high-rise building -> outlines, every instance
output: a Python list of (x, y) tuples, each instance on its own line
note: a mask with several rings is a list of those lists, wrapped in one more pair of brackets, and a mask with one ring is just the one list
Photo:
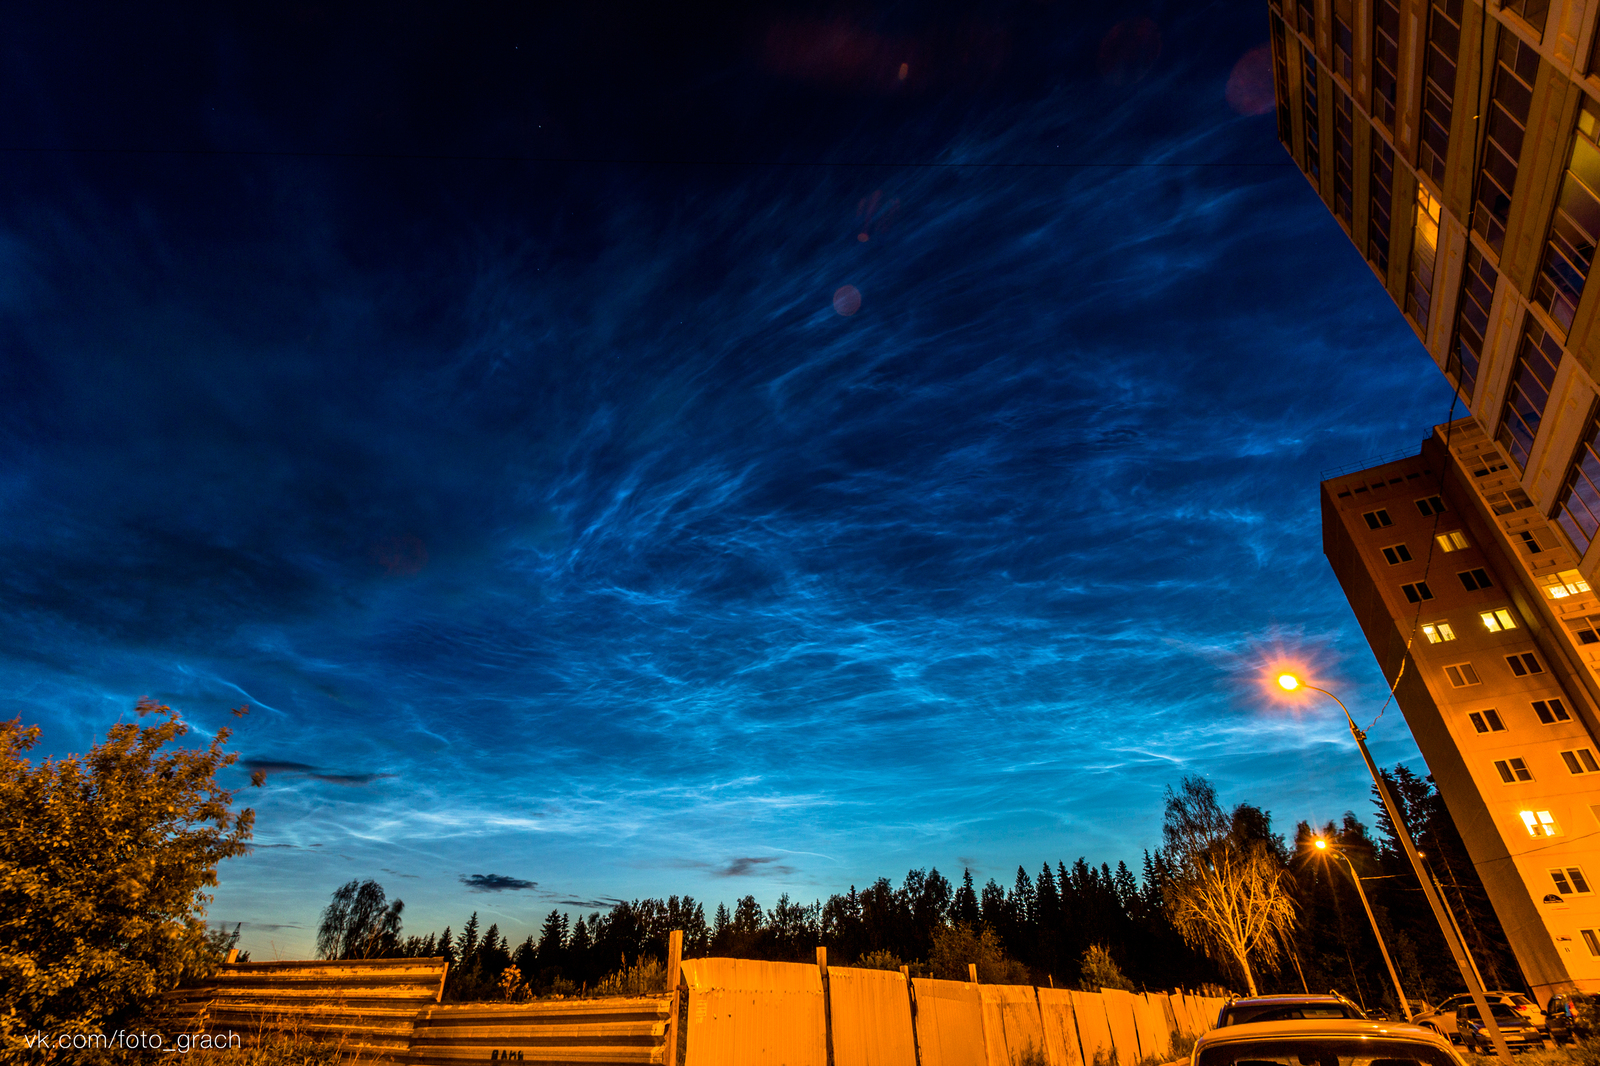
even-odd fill
[(1388, 680), (1401, 677), (1395, 694), (1483, 879), (1526, 977), (1542, 999), (1560, 988), (1600, 989), (1600, 771), (1600, 607), (1591, 591), (1600, 563), (1600, 283), (1590, 284), (1600, 223), (1600, 0), (1268, 0), (1278, 136), (1459, 395), (1467, 417), (1437, 429), (1419, 456), (1329, 480), (1323, 485), (1325, 548)]

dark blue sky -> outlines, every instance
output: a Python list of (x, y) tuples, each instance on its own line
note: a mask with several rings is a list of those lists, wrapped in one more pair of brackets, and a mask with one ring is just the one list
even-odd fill
[[(1008, 6), (727, 5), (722, 11), (587, 5), (515, 16), (432, 5), (268, 5), (254, 14), (85, 4), (10, 11), (0, 49), (0, 713), (44, 726), (43, 752), (83, 751), (144, 694), (177, 706), (203, 736), (248, 702), (231, 783), (264, 766), (255, 855), (226, 865), (211, 917), (242, 922), (256, 958), (304, 955), (327, 894), (348, 878), (374, 876), (407, 901), (411, 932), (458, 924), (474, 908), (519, 940), (546, 910), (645, 895), (811, 899), (920, 865), (1009, 882), (1018, 863), (1129, 860), (1158, 842), (1162, 789), (1191, 772), (1291, 823), (1368, 810), (1364, 772), (1332, 704), (1293, 712), (1257, 684), (1275, 657), (1302, 656), (1370, 720), (1384, 685), (1320, 551), (1320, 471), (1416, 445), (1450, 410), (1450, 392), (1351, 245), (1277, 145), (1248, 59), (1229, 103), (1229, 74), (1268, 35), (1265, 4), (1127, 4), (1115, 10), (1029, 0)], [(1372, 734), (1380, 761), (1419, 760), (1392, 708)], [(537, 884), (474, 892), (473, 874)]]

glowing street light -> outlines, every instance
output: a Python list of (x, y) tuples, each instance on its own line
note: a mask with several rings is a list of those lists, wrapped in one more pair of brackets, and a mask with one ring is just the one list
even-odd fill
[(1319, 837), (1314, 840), (1314, 848), (1344, 860), (1368, 917), (1406, 1020), (1412, 1022), (1412, 1012), (1391, 959), (1379, 927), (1362, 886), (1361, 880), (1348, 856), (1336, 848), (1330, 848), (1329, 842), (1324, 838)]
[(1301, 688), (1321, 693), (1334, 700), (1345, 714), (1351, 734), (1356, 742), (1393, 827), (1453, 956), (1464, 983), (1471, 994), (1479, 1016), (1488, 1028), (1498, 1055), (1506, 1063), (1510, 1064), (1510, 1052), (1504, 1037), (1489, 1008), (1483, 986), (1467, 948), (1424, 866), (1413, 840), (1390, 791), (1365, 744), (1365, 732), (1360, 729), (1341, 700), (1328, 690), (1305, 684), (1293, 673), (1282, 673), (1277, 680), (1282, 689), (1291, 692)]

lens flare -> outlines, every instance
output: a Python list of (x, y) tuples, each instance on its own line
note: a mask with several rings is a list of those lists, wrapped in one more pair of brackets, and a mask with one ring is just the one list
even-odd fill
[(1288, 691), (1292, 691), (1298, 688), (1300, 684), (1298, 678), (1291, 674), (1286, 673), (1279, 676), (1277, 680), (1279, 685), (1284, 689)]

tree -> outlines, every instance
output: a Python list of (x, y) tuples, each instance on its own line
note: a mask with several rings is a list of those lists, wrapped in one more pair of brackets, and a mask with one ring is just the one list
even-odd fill
[(220, 961), (209, 948), (204, 914), (220, 861), (247, 852), (254, 812), (230, 810), (236, 791), (218, 786), (216, 772), (233, 764), (238, 755), (223, 751), (232, 731), (220, 728), (207, 748), (166, 750), (190, 731), (175, 711), (142, 698), (135, 709), (139, 717), (156, 716), (157, 724), (117, 723), (88, 754), (33, 763), (24, 755), (39, 741), (38, 727), (23, 728), (19, 718), (0, 724), (0, 1049), (20, 1050), (23, 1033), (109, 1030), (187, 976), (204, 976)]
[(1103, 945), (1093, 944), (1085, 951), (1080, 965), (1081, 987), (1086, 991), (1097, 993), (1105, 988), (1121, 989), (1134, 992), (1135, 987), (1122, 972), (1110, 953)]
[(1163, 833), (1172, 874), (1163, 888), (1170, 919), (1187, 942), (1237, 967), (1252, 996), (1258, 993), (1251, 957), (1271, 966), (1288, 943), (1297, 917), (1287, 873), (1279, 857), (1252, 813), (1230, 820), (1217, 803), (1214, 788), (1201, 777), (1185, 777), (1178, 792), (1168, 789)]
[(404, 903), (398, 899), (390, 904), (381, 885), (371, 879), (364, 881), (352, 880), (335, 891), (329, 904), (324, 910), (318, 931), (316, 949), (319, 959), (370, 959), (395, 954), (398, 949)]

